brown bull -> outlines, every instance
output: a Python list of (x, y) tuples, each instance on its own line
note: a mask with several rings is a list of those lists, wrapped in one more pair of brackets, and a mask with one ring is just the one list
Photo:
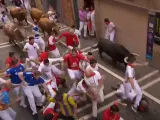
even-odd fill
[(55, 23), (49, 19), (47, 18), (40, 18), (39, 23), (38, 23), (40, 28), (41, 28), (44, 34), (45, 35), (44, 31), (45, 33), (45, 31), (50, 35), (53, 29), (56, 29), (58, 33), (59, 29)]
[(3, 28), (4, 32), (5, 35), (9, 37), (9, 42), (12, 43), (16, 44), (17, 41), (18, 43), (24, 41), (25, 38), (22, 33), (19, 29), (15, 24), (10, 22), (10, 23), (5, 24)]
[(26, 22), (28, 26), (27, 17), (27, 11), (26, 10), (22, 8), (15, 7), (10, 9), (10, 14), (14, 22), (15, 22), (14, 19), (16, 18), (20, 25), (20, 21), (21, 23), (24, 19)]
[(40, 10), (36, 8), (31, 8), (30, 13), (32, 20), (34, 21), (36, 21), (34, 20), (39, 21), (42, 16), (48, 17), (45, 13)]

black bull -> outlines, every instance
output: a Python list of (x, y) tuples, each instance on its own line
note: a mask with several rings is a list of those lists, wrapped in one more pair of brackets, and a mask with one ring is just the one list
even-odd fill
[(126, 49), (123, 45), (116, 43), (111, 42), (108, 40), (102, 39), (98, 42), (97, 46), (96, 46), (92, 48), (97, 48), (99, 49), (99, 53), (102, 59), (102, 55), (103, 51), (105, 53), (110, 57), (111, 57), (115, 65), (118, 61), (118, 63), (124, 63), (125, 67), (127, 64), (124, 60), (126, 56), (127, 57), (132, 54), (133, 55), (135, 55), (135, 53), (130, 53), (130, 51)]

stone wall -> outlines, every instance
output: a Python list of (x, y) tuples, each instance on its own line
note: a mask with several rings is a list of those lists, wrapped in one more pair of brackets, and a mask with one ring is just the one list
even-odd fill
[(139, 59), (143, 61), (146, 60), (146, 50), (147, 36), (148, 16), (148, 10), (140, 8), (139, 8), (129, 5), (124, 4), (119, 2), (115, 2), (112, 0), (96, 0), (95, 4), (96, 14), (96, 26), (97, 36), (100, 38), (104, 38), (105, 34), (105, 29), (104, 18), (108, 18), (114, 23), (116, 27), (115, 42), (119, 43), (123, 45), (132, 52), (138, 53), (140, 55)]

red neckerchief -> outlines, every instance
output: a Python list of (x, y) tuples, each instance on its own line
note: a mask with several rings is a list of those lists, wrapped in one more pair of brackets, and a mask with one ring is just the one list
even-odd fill
[(128, 65), (133, 68), (135, 67), (133, 65), (128, 63)]
[(86, 90), (87, 88), (86, 82), (85, 84), (83, 80), (82, 85)]
[(19, 60), (20, 65), (21, 64), (23, 64), (26, 63), (21, 60)]

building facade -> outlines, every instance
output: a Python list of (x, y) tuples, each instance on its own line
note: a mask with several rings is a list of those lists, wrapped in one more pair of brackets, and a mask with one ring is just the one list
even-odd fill
[[(148, 59), (152, 59), (154, 49), (155, 45), (154, 43), (155, 41), (155, 28), (157, 27), (158, 33), (159, 33), (160, 29), (156, 25), (156, 16), (160, 3), (158, 4), (159, 1), (157, 0), (157, 4), (155, 1), (149, 0), (95, 0), (96, 18), (96, 27), (97, 37), (100, 38), (104, 38), (105, 33), (105, 29), (104, 18), (109, 18), (116, 26), (116, 31), (115, 42), (122, 44), (132, 52), (138, 53), (140, 56), (138, 59), (145, 61)], [(160, 25), (160, 20), (159, 23)]]
[(77, 24), (78, 20), (77, 22), (77, 17), (76, 17), (78, 13), (77, 14), (78, 10), (77, 12), (78, 6), (77, 7), (78, 3), (78, 0), (47, 0), (49, 6), (50, 4), (56, 11), (59, 17), (60, 22), (61, 22), (69, 26), (72, 26), (73, 24)]

